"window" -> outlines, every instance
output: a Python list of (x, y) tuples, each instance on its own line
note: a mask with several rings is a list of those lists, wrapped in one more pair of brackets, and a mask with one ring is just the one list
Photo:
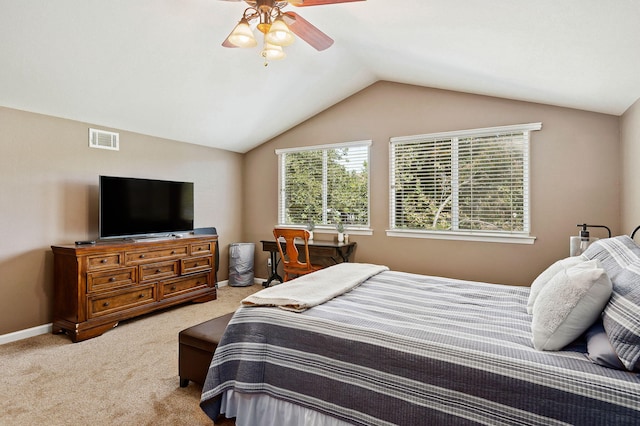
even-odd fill
[(301, 148), (276, 150), (279, 157), (279, 225), (305, 226), (312, 220), (320, 230), (324, 227), (333, 229), (337, 223), (342, 223), (349, 231), (369, 229), (369, 155), (371, 140), (341, 144)]
[(529, 206), (529, 132), (541, 129), (541, 123), (392, 138), (390, 142), (390, 235), (484, 240), (533, 243), (533, 238), (529, 236), (530, 229)]

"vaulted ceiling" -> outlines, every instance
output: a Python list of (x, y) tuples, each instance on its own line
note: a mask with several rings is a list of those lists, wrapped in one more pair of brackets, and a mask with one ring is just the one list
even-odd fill
[(248, 6), (244, 2), (209, 0), (0, 0), (0, 105), (160, 137), (239, 152), (248, 151), (375, 82), (383, 80), (549, 104), (620, 115), (640, 97), (640, 0), (482, 0), (375, 0), (299, 8), (287, 6), (336, 40), (330, 49), (318, 52), (299, 39), (286, 49), (287, 58), (264, 65), (258, 49), (230, 49), (220, 46)]

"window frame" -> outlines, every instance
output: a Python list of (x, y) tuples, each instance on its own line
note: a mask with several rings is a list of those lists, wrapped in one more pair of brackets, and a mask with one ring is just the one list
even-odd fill
[[(349, 142), (289, 148), (276, 149), (275, 153), (278, 157), (278, 198), (277, 227), (301, 228), (306, 229), (307, 225), (303, 224), (289, 224), (285, 222), (285, 184), (286, 163), (283, 160), (284, 156), (281, 154), (286, 154), (309, 151), (316, 151), (320, 150), (324, 151), (355, 147), (367, 147), (366, 159), (368, 167), (367, 186), (367, 225), (344, 225), (344, 232), (354, 235), (372, 235), (371, 222), (371, 152), (372, 140), (362, 140)], [(314, 233), (337, 233), (335, 226), (322, 224), (315, 224)]]
[[(387, 236), (396, 237), (421, 238), (509, 243), (526, 244), (533, 244), (536, 238), (531, 235), (530, 174), (530, 154), (531, 132), (542, 129), (542, 122), (484, 128), (397, 137), (390, 138), (389, 147), (389, 229), (385, 231)], [(452, 148), (458, 138), (479, 137), (502, 133), (513, 133), (522, 131), (526, 144), (524, 152), (523, 176), (524, 208), (524, 230), (520, 232), (513, 232), (501, 231), (497, 232), (485, 231), (412, 229), (406, 229), (396, 228), (396, 223), (395, 170), (395, 156), (394, 147), (400, 144), (427, 139), (452, 139)], [(457, 161), (453, 157), (452, 162)]]

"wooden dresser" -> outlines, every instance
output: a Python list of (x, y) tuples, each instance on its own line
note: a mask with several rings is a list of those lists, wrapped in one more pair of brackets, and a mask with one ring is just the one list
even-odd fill
[(65, 332), (76, 342), (97, 336), (114, 327), (122, 320), (188, 301), (201, 302), (216, 299), (214, 264), (217, 235), (195, 235), (185, 238), (136, 242), (131, 241), (101, 242), (90, 245), (74, 245), (52, 246), (54, 257), (54, 286), (53, 333)]

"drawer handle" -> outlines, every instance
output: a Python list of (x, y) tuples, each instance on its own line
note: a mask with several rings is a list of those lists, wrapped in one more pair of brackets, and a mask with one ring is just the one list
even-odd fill
[(196, 263), (195, 261), (194, 266), (195, 267), (199, 266), (197, 261)]
[(201, 284), (199, 280), (197, 281), (196, 282), (196, 283), (194, 284), (199, 285)]
[(145, 258), (145, 256), (146, 255), (142, 254), (138, 257), (143, 258)]
[(139, 294), (138, 298), (139, 297), (140, 298), (144, 298), (145, 295), (143, 294)]
[(157, 273), (161, 273), (162, 272), (161, 269), (158, 269), (154, 272)]
[(202, 247), (198, 247), (198, 249), (196, 250), (201, 251), (202, 249)]
[(174, 254), (176, 254), (176, 252), (177, 251), (173, 250), (171, 252), (172, 256)]
[(107, 263), (107, 259), (103, 259), (102, 258), (101, 263), (106, 264)]
[(104, 302), (103, 305), (103, 307), (107, 307), (111, 304), (108, 302)]
[(115, 277), (111, 277), (109, 280), (109, 282), (115, 282), (116, 280), (116, 278)]
[(176, 286), (172, 286), (171, 289), (173, 291), (177, 290), (176, 289)]

